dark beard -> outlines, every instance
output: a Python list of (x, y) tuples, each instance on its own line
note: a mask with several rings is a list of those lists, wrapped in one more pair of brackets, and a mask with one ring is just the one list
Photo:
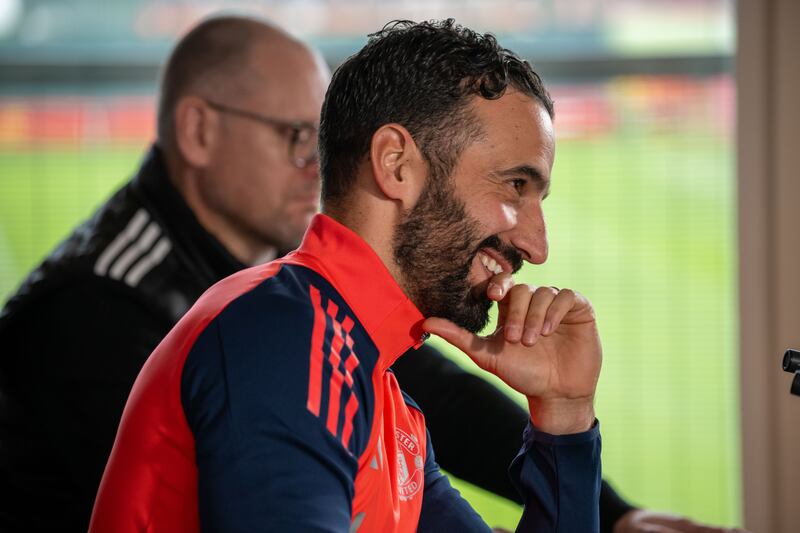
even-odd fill
[(463, 328), (475, 333), (479, 332), (487, 325), (492, 301), (484, 294), (476, 295), (468, 281), (468, 277), (474, 257), (482, 247), (494, 248), (508, 259), (516, 272), (522, 265), (522, 257), (516, 249), (503, 243), (496, 235), (480, 240), (479, 224), (466, 213), (465, 205), (452, 192), (449, 178), (437, 179), (431, 176), (417, 203), (406, 215), (396, 230), (393, 242), (394, 259), (401, 269), (403, 280), (403, 289), (425, 317), (440, 317), (448, 319)]

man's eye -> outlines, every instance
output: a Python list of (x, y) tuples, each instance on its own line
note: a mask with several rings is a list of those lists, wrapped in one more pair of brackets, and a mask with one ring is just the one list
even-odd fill
[(512, 186), (514, 187), (517, 192), (521, 192), (524, 188), (526, 184), (527, 180), (523, 179), (515, 179), (511, 181)]

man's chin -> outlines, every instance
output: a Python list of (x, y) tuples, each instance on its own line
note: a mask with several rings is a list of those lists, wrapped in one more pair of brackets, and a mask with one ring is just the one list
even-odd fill
[(469, 297), (477, 304), (485, 301), (489, 301), (487, 294), (488, 286), (492, 278), (488, 278), (488, 279), (481, 281), (476, 284), (471, 286), (470, 293)]
[(280, 250), (287, 252), (297, 249), (300, 245), (306, 233), (311, 217), (309, 217), (308, 220), (302, 219), (298, 221), (287, 224), (284, 233), (276, 244)]
[(492, 301), (485, 296), (485, 287), (480, 297), (475, 298), (474, 295), (470, 295), (471, 302), (446, 313), (451, 316), (443, 316), (459, 326), (471, 332), (476, 334), (483, 330), (489, 322), (489, 311), (491, 307)]

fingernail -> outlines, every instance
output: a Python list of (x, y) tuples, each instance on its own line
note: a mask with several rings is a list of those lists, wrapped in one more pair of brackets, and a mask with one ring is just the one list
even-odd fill
[(489, 285), (488, 292), (490, 296), (499, 297), (497, 298), (502, 297), (502, 288), (498, 285), (493, 283)]
[(546, 321), (543, 326), (542, 330), (542, 334), (544, 335), (548, 335), (551, 333), (552, 325), (550, 321)]
[(511, 342), (519, 342), (521, 335), (521, 330), (520, 326), (507, 326), (506, 329), (506, 339)]
[(524, 334), (523, 339), (523, 343), (527, 345), (532, 345), (537, 341), (538, 335), (535, 329), (531, 328), (526, 328)]

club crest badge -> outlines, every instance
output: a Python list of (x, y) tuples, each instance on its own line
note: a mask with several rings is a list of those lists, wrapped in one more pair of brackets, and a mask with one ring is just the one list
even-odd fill
[(424, 462), (419, 442), (415, 435), (411, 435), (396, 427), (395, 432), (398, 445), (397, 450), (397, 460), (398, 464), (397, 477), (398, 491), (401, 501), (406, 501), (411, 499), (422, 489), (424, 482)]

